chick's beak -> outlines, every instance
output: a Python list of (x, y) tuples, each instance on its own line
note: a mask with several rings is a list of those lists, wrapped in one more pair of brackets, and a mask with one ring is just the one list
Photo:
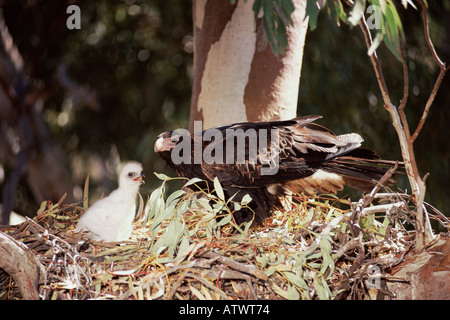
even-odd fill
[(141, 171), (140, 175), (133, 179), (134, 181), (138, 181), (142, 184), (146, 182), (142, 179), (146, 177), (143, 171)]

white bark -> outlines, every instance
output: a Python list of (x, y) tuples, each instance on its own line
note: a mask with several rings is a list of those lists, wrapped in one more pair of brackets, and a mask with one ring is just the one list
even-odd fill
[(252, 2), (248, 1), (246, 3), (239, 1), (231, 19), (228, 23), (223, 31), (219, 41), (212, 44), (208, 53), (204, 71), (201, 83), (201, 91), (199, 96), (197, 109), (203, 114), (204, 129), (219, 125), (236, 122), (247, 121), (244, 102), (243, 98), (251, 69), (251, 63), (255, 52), (256, 38), (253, 19)]
[(304, 44), (308, 22), (305, 18), (306, 0), (294, 0), (295, 10), (292, 15), (293, 24), (287, 27), (288, 45), (284, 56), (274, 57), (260, 18), (255, 24), (252, 7), (253, 1), (237, 1), (236, 6), (212, 0), (193, 0), (194, 29), (194, 79), (191, 106), (190, 130), (193, 131), (193, 121), (202, 120), (204, 129), (219, 125), (245, 121), (259, 121), (273, 119), (287, 119), (295, 117), (297, 113), (298, 93)]

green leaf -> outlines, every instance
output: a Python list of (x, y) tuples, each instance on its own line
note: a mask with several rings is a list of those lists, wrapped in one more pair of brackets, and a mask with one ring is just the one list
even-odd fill
[(319, 276), (315, 276), (314, 279), (314, 286), (316, 290), (316, 292), (320, 300), (329, 300), (332, 298), (332, 294), (324, 278)]
[(162, 198), (162, 187), (159, 187), (152, 192), (148, 201), (146, 205), (145, 212), (146, 210), (145, 215), (146, 217), (143, 224), (145, 226), (148, 222), (151, 219), (156, 215), (154, 214), (159, 214), (160, 210), (164, 209), (165, 205), (164, 201)]
[[(190, 248), (190, 243), (189, 238), (185, 237), (183, 237), (179, 246), (176, 258), (174, 259), (177, 260), (182, 259), (186, 254), (187, 256), (188, 251)], [(180, 260), (179, 262), (181, 262)]]
[(250, 195), (246, 194), (245, 194), (241, 201), (241, 205), (246, 205), (252, 201), (252, 199)]
[(174, 262), (172, 261), (174, 260), (168, 257), (161, 257), (163, 258), (159, 258), (154, 261), (154, 263), (163, 264), (170, 263)]
[(277, 15), (275, 15), (274, 18), (277, 26), (276, 33), (276, 37), (278, 48), (279, 53), (284, 56), (287, 46), (287, 34), (286, 27), (283, 20)]
[(177, 210), (179, 214), (183, 214), (184, 213), (189, 209), (191, 201), (189, 200), (184, 200), (178, 205)]
[(252, 224), (253, 220), (249, 221), (244, 223), (245, 228), (244, 226), (244, 234), (247, 235), (248, 235), (249, 230)]
[(263, 25), (265, 30), (270, 44), (273, 52), (276, 55), (278, 55), (278, 52), (276, 44), (274, 35), (272, 30), (270, 26), (270, 22), (269, 22), (265, 19), (263, 19)]
[(263, 0), (262, 2), (263, 12), (264, 14), (263, 19), (269, 24), (270, 28), (270, 30), (273, 30), (274, 29), (273, 20), (273, 1), (271, 0)]
[(231, 214), (227, 214), (224, 218), (219, 221), (216, 225), (218, 227), (228, 224), (231, 220), (232, 219), (232, 215)]
[(183, 190), (176, 190), (167, 198), (166, 202), (168, 206), (172, 204), (173, 201), (178, 201), (177, 199), (184, 195), (185, 193), (185, 191)]
[(282, 297), (286, 299), (290, 299), (289, 298), (286, 291), (285, 291), (281, 288), (274, 282), (272, 282), (272, 288), (275, 292), (276, 293), (280, 295)]
[(158, 173), (154, 172), (155, 176), (159, 179), (164, 181), (169, 179), (171, 178), (166, 175), (161, 173)]
[[(340, 21), (342, 21), (347, 24), (347, 16), (344, 10), (344, 8), (341, 1), (332, 1), (328, 3), (329, 7), (329, 11), (334, 21), (336, 22), (337, 26), (340, 26)], [(336, 195), (332, 194), (330, 195), (334, 196)]]
[(184, 184), (184, 187), (191, 186), (189, 185), (195, 184), (199, 182), (204, 181), (204, 180), (195, 177), (195, 178), (190, 179), (189, 181)]
[(288, 271), (287, 272), (283, 272), (283, 273), (290, 282), (294, 284), (298, 287), (305, 290), (309, 290), (308, 286), (304, 280), (303, 278), (298, 275)]
[(386, 9), (385, 18), (387, 29), (384, 39), (385, 43), (390, 50), (399, 60), (401, 59), (400, 54), (400, 41), (405, 38), (402, 23), (395, 6), (392, 1), (388, 1)]
[(207, 199), (203, 198), (197, 198), (193, 200), (209, 212), (212, 213), (213, 211), (213, 209), (209, 203), (209, 201)]
[(291, 0), (261, 0), (261, 3), (254, 3), (255, 18), (257, 15), (255, 9), (262, 9), (263, 13), (263, 25), (272, 50), (275, 55), (284, 54), (287, 46), (287, 38), (285, 21), (292, 23), (291, 15), (295, 8)]
[(316, 29), (317, 25), (317, 20), (319, 12), (319, 8), (317, 4), (317, 0), (307, 0), (306, 12), (306, 16), (309, 17), (309, 27), (310, 31), (312, 31)]
[(225, 201), (225, 198), (223, 190), (221, 185), (217, 177), (215, 177), (213, 183), (214, 181), (214, 185), (215, 191), (217, 195), (221, 200)]
[(259, 256), (255, 256), (257, 257), (255, 258), (258, 263), (264, 268), (269, 262), (269, 256), (268, 258), (267, 254), (263, 254)]
[(279, 7), (280, 7), (287, 22), (290, 24), (292, 23), (291, 14), (294, 12), (295, 8), (295, 7), (292, 0), (280, 0), (279, 3)]
[(173, 210), (170, 206), (168, 211), (166, 207), (165, 206), (165, 202), (160, 196), (156, 201), (150, 212), (150, 215), (155, 217), (149, 229), (150, 232), (155, 231), (156, 233), (159, 228), (158, 228), (163, 220), (165, 220), (173, 211)]
[(258, 17), (262, 7), (262, 0), (255, 0), (253, 4), (252, 9), (254, 13), (254, 18), (255, 24)]
[(300, 300), (300, 295), (295, 286), (292, 286), (288, 285), (287, 294), (288, 299), (291, 300)]
[(181, 222), (176, 219), (172, 219), (172, 220), (169, 224), (166, 230), (166, 236), (167, 234), (166, 241), (166, 246), (169, 247), (175, 248), (178, 244), (179, 241), (183, 235), (185, 224)]

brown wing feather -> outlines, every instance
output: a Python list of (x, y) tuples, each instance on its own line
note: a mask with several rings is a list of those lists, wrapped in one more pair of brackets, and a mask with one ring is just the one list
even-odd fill
[[(221, 163), (202, 163), (202, 170), (207, 177), (211, 179), (218, 175), (223, 183), (229, 183), (234, 186), (249, 187), (261, 186), (304, 178), (309, 176), (319, 169), (323, 162), (339, 156), (359, 147), (363, 139), (358, 134), (350, 134), (338, 136), (328, 129), (312, 122), (322, 116), (306, 116), (287, 121), (244, 123), (221, 127), (222, 139), (204, 142), (204, 148), (213, 148), (219, 144), (224, 148), (223, 156)], [(259, 149), (252, 155), (247, 141), (244, 148), (237, 149), (237, 144), (233, 143), (234, 149), (227, 150), (227, 140), (236, 138), (228, 134), (227, 129), (244, 130), (252, 129), (256, 132), (261, 129), (272, 130), (277, 138), (276, 149), (271, 148), (271, 137), (268, 133), (265, 152)], [(263, 168), (268, 168), (269, 156), (274, 157), (275, 151), (278, 156), (278, 170), (275, 175), (265, 175), (261, 174)], [(232, 154), (236, 156), (232, 164), (227, 164), (226, 154)], [(244, 155), (245, 162), (238, 162), (237, 156)], [(257, 136), (257, 146), (261, 145), (261, 137)]]

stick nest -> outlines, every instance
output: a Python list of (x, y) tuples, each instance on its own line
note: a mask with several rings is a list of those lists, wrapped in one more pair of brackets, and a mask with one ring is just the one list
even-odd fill
[[(115, 243), (95, 242), (73, 231), (80, 216), (86, 208), (86, 203), (63, 205), (44, 202), (35, 217), (15, 226), (2, 227), (1, 231), (26, 246), (42, 265), (43, 275), (39, 278), (38, 291), (40, 299), (271, 299), (375, 299), (395, 296), (386, 288), (385, 281), (403, 281), (390, 275), (390, 270), (404, 260), (414, 247), (414, 206), (409, 195), (390, 192), (365, 194), (356, 204), (327, 194), (312, 199), (297, 194), (287, 201), (286, 208), (277, 211), (261, 226), (235, 224), (230, 206), (231, 200), (225, 201), (220, 184), (215, 180), (215, 190), (200, 190), (191, 195), (180, 189), (167, 196), (166, 186), (173, 179), (157, 174), (163, 183), (145, 201), (140, 197), (140, 208), (130, 241)], [(19, 299), (24, 298), (13, 277), (0, 268), (0, 299)], [(430, 215), (448, 230), (450, 223), (441, 213)], [(247, 206), (251, 199), (245, 198), (233, 207)], [(193, 179), (186, 183), (193, 185), (199, 180)]]

